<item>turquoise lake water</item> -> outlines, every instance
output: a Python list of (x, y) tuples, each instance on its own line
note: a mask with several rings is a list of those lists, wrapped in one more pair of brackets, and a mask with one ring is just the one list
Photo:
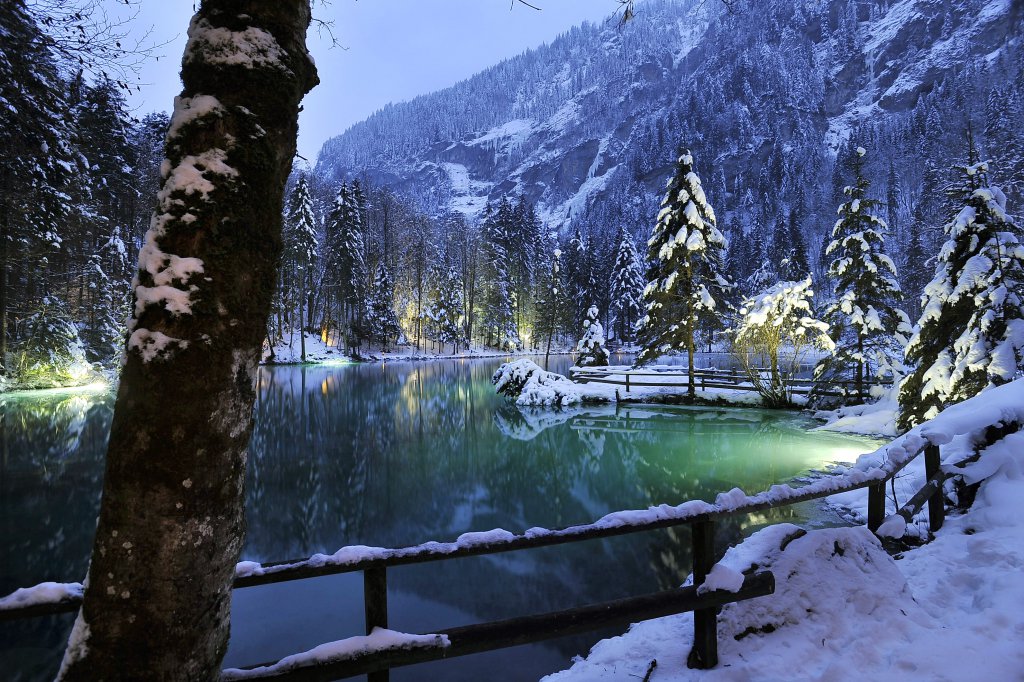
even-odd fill
[[(653, 406), (605, 406), (564, 411), (522, 410), (495, 394), (489, 380), (501, 359), (267, 368), (261, 370), (247, 489), (248, 534), (242, 559), (262, 561), (298, 558), (352, 544), (396, 546), (456, 538), (460, 533), (498, 528), (519, 532), (534, 526), (559, 527), (592, 521), (611, 511), (698, 499), (712, 501), (717, 493), (738, 486), (751, 493), (835, 461), (848, 461), (875, 447), (867, 438), (809, 432), (816, 423), (799, 413), (766, 410)], [(99, 503), (104, 453), (113, 400), (109, 391), (40, 392), (0, 398), (0, 594), (46, 580), (70, 581), (84, 578)], [(520, 552), (398, 568), (389, 571), (390, 628), (417, 633), (563, 608), (677, 586), (690, 571), (688, 530), (678, 529)], [(232, 639), (226, 666), (263, 662), (362, 632), (362, 576), (353, 574), (240, 590), (235, 592)], [(527, 680), (564, 667), (608, 631), (392, 672), (392, 680)], [(73, 615), (0, 625), (0, 667), (6, 680), (52, 680)], [(720, 523), (715, 537), (722, 548), (765, 524), (782, 520), (825, 525), (832, 520), (810, 504)], [(552, 358), (552, 371), (566, 371), (569, 358)]]

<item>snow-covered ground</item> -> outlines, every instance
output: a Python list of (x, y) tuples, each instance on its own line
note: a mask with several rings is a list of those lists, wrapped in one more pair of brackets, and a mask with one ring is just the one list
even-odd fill
[[(719, 621), (719, 666), (702, 672), (686, 668), (686, 657), (693, 640), (692, 613), (637, 623), (626, 634), (598, 642), (586, 658), (577, 658), (570, 669), (545, 678), (548, 682), (641, 679), (657, 660), (650, 682), (693, 680), (1024, 680), (1024, 517), (1019, 506), (1024, 494), (1024, 432), (1019, 431), (982, 450), (978, 461), (959, 470), (967, 484), (981, 482), (975, 502), (966, 514), (950, 517), (931, 543), (893, 559), (865, 527), (825, 529), (806, 532), (787, 523), (763, 529), (727, 552), (717, 569), (721, 586), (756, 563), (759, 570), (773, 570), (778, 584), (774, 595), (724, 606)], [(879, 461), (927, 441), (942, 445), (943, 466), (951, 468), (974, 450), (987, 425), (1024, 423), (1024, 378), (945, 410), (936, 418), (861, 459), (854, 468)], [(842, 430), (853, 430), (859, 425), (879, 434), (883, 408), (834, 415)], [(863, 490), (832, 497), (830, 502), (849, 508), (853, 516), (862, 515), (866, 494)], [(923, 472), (912, 465), (904, 476), (901, 503), (923, 482)]]
[[(542, 351), (531, 349), (514, 352), (507, 352), (480, 346), (474, 346), (467, 348), (460, 347), (458, 351), (453, 353), (450, 344), (445, 344), (444, 350), (431, 350), (429, 345), (423, 346), (418, 351), (414, 345), (406, 344), (394, 346), (387, 353), (376, 348), (368, 349), (360, 349), (359, 358), (354, 358), (335, 346), (326, 344), (319, 335), (306, 333), (306, 362), (311, 364), (344, 361), (408, 361), (489, 358), (497, 358), (526, 355), (534, 356), (543, 355)], [(272, 355), (265, 343), (262, 362), (270, 364), (301, 364), (301, 346), (299, 332), (284, 335), (284, 341), (275, 344)], [(567, 347), (551, 351), (551, 355), (566, 355), (571, 352)]]
[[(600, 378), (618, 383), (606, 383), (599, 381), (573, 381), (560, 374), (546, 372), (530, 360), (522, 359), (501, 365), (495, 376), (494, 382), (498, 391), (515, 398), (517, 406), (565, 407), (574, 405), (613, 402), (642, 402), (681, 396), (687, 393), (688, 377), (676, 366), (653, 366), (645, 369), (645, 373), (659, 373), (655, 376), (629, 374), (630, 380), (628, 390), (625, 384), (629, 366), (615, 366), (596, 368), (605, 371)], [(760, 406), (763, 402), (759, 393), (749, 388), (702, 388), (698, 381), (694, 396), (696, 403)], [(804, 404), (807, 397), (795, 395), (791, 398), (796, 405)], [(507, 387), (514, 387), (513, 396)]]
[[(300, 337), (300, 332), (285, 334), (283, 341), (274, 345), (273, 353), (265, 342), (262, 362), (276, 364), (297, 364), (302, 362), (302, 341)], [(327, 345), (322, 339), (320, 335), (305, 332), (305, 340), (306, 362), (313, 363), (322, 363), (350, 359), (343, 352), (336, 348)]]

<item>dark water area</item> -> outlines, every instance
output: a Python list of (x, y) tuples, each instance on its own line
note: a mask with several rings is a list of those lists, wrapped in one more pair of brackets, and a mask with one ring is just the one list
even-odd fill
[[(752, 493), (833, 461), (847, 461), (873, 446), (867, 439), (809, 432), (814, 423), (798, 413), (749, 409), (648, 406), (604, 406), (560, 411), (521, 409), (495, 394), (489, 380), (501, 359), (267, 368), (261, 371), (247, 486), (248, 533), (242, 559), (264, 561), (298, 558), (348, 545), (400, 546), (496, 528), (519, 532), (534, 526), (559, 527), (592, 521), (612, 511), (697, 499), (712, 501), (717, 493), (738, 486)], [(38, 393), (0, 398), (2, 457), (0, 461), (0, 595), (46, 580), (71, 581), (84, 578), (99, 504), (105, 446), (112, 410), (112, 395), (103, 391)], [(420, 632), (565, 608), (679, 585), (690, 571), (689, 532), (683, 528), (527, 551), (396, 568), (388, 571), (390, 628)], [(239, 590), (234, 593), (232, 642), (224, 665), (237, 666), (269, 661), (329, 641), (363, 633), (362, 579), (359, 573)], [(394, 680), (528, 680), (561, 669), (609, 631), (393, 671)], [(0, 624), (0, 668), (5, 680), (53, 679), (73, 615)], [(824, 522), (814, 507), (805, 505), (719, 523), (716, 540), (721, 548), (769, 522)], [(569, 357), (552, 358), (552, 371), (566, 372)]]

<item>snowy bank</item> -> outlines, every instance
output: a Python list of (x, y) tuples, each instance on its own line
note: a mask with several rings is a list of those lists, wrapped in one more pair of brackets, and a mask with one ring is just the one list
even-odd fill
[(844, 474), (895, 463), (927, 442), (943, 446), (943, 465), (950, 468), (980, 447), (978, 460), (957, 471), (969, 483), (981, 482), (973, 506), (962, 516), (950, 517), (929, 545), (905, 552), (898, 562), (888, 555), (873, 535), (863, 527), (804, 531), (787, 524), (765, 528), (727, 552), (716, 571), (723, 581), (752, 567), (775, 572), (776, 594), (724, 606), (719, 622), (719, 666), (705, 671), (687, 669), (685, 660), (693, 640), (692, 613), (637, 623), (626, 634), (598, 642), (585, 659), (578, 658), (569, 670), (544, 678), (550, 682), (641, 679), (656, 659), (655, 681), (711, 680), (898, 679), (958, 680), (977, 679), (1021, 680), (1024, 663), (1024, 599), (1024, 519), (1018, 504), (1024, 497), (1024, 432), (1016, 431), (983, 448), (983, 439), (990, 426), (1024, 425), (1024, 380), (1018, 380), (951, 407), (882, 449), (863, 457)]
[[(574, 381), (562, 375), (545, 371), (530, 360), (522, 359), (502, 364), (492, 379), (498, 392), (516, 400), (516, 405), (539, 407), (565, 407), (583, 404), (596, 404), (612, 402), (681, 402), (711, 405), (738, 405), (763, 406), (763, 401), (759, 393), (751, 388), (696, 388), (692, 401), (688, 394), (688, 377), (679, 371), (679, 367), (665, 367), (651, 368), (665, 373), (652, 377), (638, 378), (626, 383), (627, 366), (602, 367), (608, 372), (601, 377), (613, 383), (594, 381)], [(801, 404), (806, 400), (801, 396), (794, 396), (794, 403)]]
[(319, 363), (343, 361), (351, 359), (340, 350), (325, 343), (320, 335), (304, 332), (305, 348), (305, 360), (302, 359), (302, 339), (297, 331), (286, 335), (272, 347), (265, 343), (262, 359), (263, 364), (281, 365), (309, 363)]

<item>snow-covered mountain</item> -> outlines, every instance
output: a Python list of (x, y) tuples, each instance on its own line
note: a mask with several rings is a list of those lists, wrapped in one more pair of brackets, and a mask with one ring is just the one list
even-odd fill
[[(324, 144), (317, 166), (331, 181), (359, 173), (416, 199), (424, 210), (437, 215), (450, 208), (474, 216), (501, 193), (521, 193), (538, 206), (540, 216), (556, 228), (589, 211), (603, 211), (606, 220), (634, 222), (651, 212), (679, 146), (691, 147), (718, 212), (749, 230), (754, 221), (778, 225), (799, 201), (806, 221), (835, 214), (829, 180), (836, 153), (858, 125), (858, 140), (874, 135), (876, 174), (884, 178), (886, 162), (899, 164), (909, 212), (923, 176), (905, 156), (936, 163), (961, 156), (958, 149), (933, 150), (926, 160), (913, 132), (888, 140), (927, 115), (953, 140), (962, 135), (963, 115), (950, 117), (942, 107), (974, 115), (982, 128), (987, 90), (969, 88), (978, 77), (994, 80), (1020, 71), (1023, 3), (1013, 0), (775, 0), (741, 3), (734, 14), (714, 0), (645, 0), (637, 3), (635, 19), (621, 27), (616, 20), (574, 28), (551, 43), (512, 58), (450, 88), (387, 107)], [(929, 130), (929, 138), (941, 139), (941, 131)]]

